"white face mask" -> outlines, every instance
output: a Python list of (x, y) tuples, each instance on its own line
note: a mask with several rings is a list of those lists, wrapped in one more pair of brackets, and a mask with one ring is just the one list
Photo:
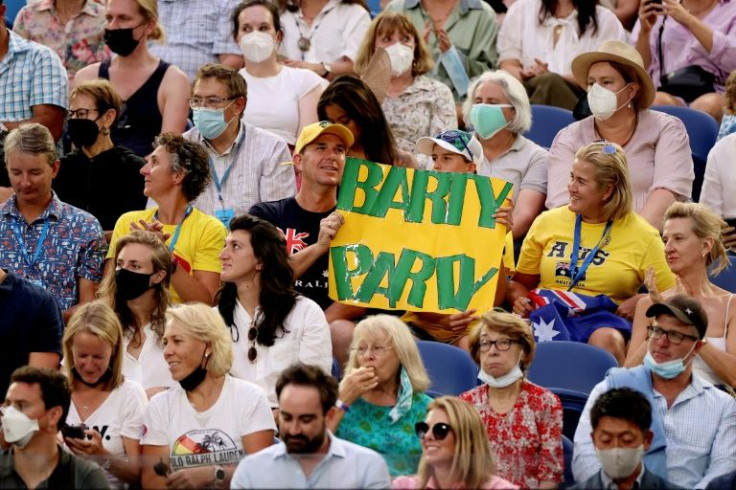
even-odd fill
[(245, 58), (254, 63), (261, 63), (270, 57), (275, 48), (275, 40), (269, 33), (258, 31), (254, 31), (243, 36), (240, 41), (239, 44)]
[(632, 475), (640, 463), (644, 453), (644, 446), (642, 445), (635, 448), (617, 448), (602, 450), (596, 449), (597, 456), (606, 475), (614, 480), (623, 479)]
[(414, 57), (414, 48), (397, 42), (385, 49), (389, 57), (391, 65), (393, 77), (397, 77), (402, 75), (412, 68)]
[(25, 447), (34, 435), (39, 429), (38, 421), (31, 419), (14, 407), (11, 406), (4, 409), (4, 413), (2, 419), (2, 428), (5, 440), (21, 448)]
[(588, 92), (587, 99), (591, 112), (597, 120), (607, 120), (618, 110), (629, 102), (629, 101), (618, 107), (617, 95), (628, 87), (629, 84), (616, 93), (604, 88), (595, 82)]
[(509, 386), (524, 376), (519, 364), (518, 364), (507, 373), (497, 378), (494, 377), (481, 368), (477, 378), (492, 388), (504, 388)]

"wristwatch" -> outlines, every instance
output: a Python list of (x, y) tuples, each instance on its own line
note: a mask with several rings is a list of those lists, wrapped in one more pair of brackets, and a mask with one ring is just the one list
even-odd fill
[(215, 470), (214, 474), (215, 480), (215, 484), (219, 484), (224, 483), (224, 482), (226, 478), (226, 472), (224, 468), (220, 466), (215, 466)]
[(322, 62), (322, 66), (324, 70), (324, 75), (323, 73), (322, 77), (326, 77), (332, 72), (332, 68), (331, 67), (328, 63)]

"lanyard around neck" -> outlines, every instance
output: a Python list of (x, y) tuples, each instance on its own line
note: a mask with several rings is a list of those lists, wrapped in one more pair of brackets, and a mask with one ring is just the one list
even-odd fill
[(613, 223), (611, 219), (607, 222), (601, 237), (592, 250), (588, 253), (580, 267), (577, 266), (579, 258), (580, 243), (581, 239), (582, 217), (580, 214), (576, 214), (576, 218), (570, 266), (570, 284), (568, 291), (572, 290), (578, 282), (582, 279), (605, 238), (609, 233)]
[(37, 240), (32, 260), (28, 253), (25, 244), (22, 227), (23, 227), (23, 222), (18, 222), (18, 227), (13, 227), (13, 231), (18, 241), (18, 245), (23, 256), (24, 260), (29, 267), (33, 268), (36, 263), (37, 263), (42, 251), (43, 243), (48, 233), (50, 222), (50, 217), (47, 217), (44, 221), (44, 225), (40, 234)]
[[(191, 213), (193, 209), (190, 203), (185, 210), (184, 216), (179, 224), (177, 225), (173, 235), (170, 241), (169, 249), (172, 253), (179, 238), (180, 231), (183, 224), (186, 219)], [(158, 221), (158, 209), (154, 215), (154, 219)]]

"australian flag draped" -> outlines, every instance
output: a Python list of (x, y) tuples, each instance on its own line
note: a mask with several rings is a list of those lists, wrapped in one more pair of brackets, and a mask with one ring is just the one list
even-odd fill
[(537, 342), (559, 340), (583, 342), (587, 342), (591, 334), (597, 329), (603, 327), (610, 327), (619, 330), (626, 340), (631, 336), (631, 324), (625, 319), (616, 315), (617, 304), (605, 295), (590, 296), (559, 290), (536, 289), (529, 292), (528, 297), (536, 309), (530, 314), (534, 337)]

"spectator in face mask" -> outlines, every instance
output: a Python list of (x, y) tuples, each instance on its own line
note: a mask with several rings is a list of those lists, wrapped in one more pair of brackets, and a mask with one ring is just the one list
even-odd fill
[(650, 489), (681, 488), (646, 469), (643, 460), (644, 453), (650, 448), (654, 434), (650, 429), (652, 418), (651, 407), (645, 396), (639, 392), (629, 388), (618, 388), (609, 391), (600, 396), (593, 406), (590, 413), (592, 430), (591, 436), (601, 467), (600, 471), (585, 481), (575, 484), (572, 489), (601, 489), (616, 488), (621, 489), (644, 488)]
[(75, 85), (97, 78), (109, 79), (123, 100), (123, 107), (112, 130), (112, 139), (115, 144), (127, 147), (143, 158), (153, 151), (153, 139), (159, 134), (166, 132), (181, 133), (185, 130), (188, 113), (187, 102), (189, 83), (186, 75), (178, 68), (156, 57), (149, 51), (148, 41), (164, 41), (164, 32), (158, 21), (158, 8), (155, 0), (109, 0), (106, 7), (105, 41), (112, 52), (116, 54), (112, 59), (90, 65), (76, 73)]

